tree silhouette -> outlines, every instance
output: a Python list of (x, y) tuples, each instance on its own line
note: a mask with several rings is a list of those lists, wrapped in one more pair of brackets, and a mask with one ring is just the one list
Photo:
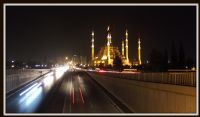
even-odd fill
[(179, 48), (179, 67), (181, 68), (185, 68), (185, 53), (184, 48), (182, 43), (181, 41)]
[(98, 67), (101, 69), (104, 69), (104, 67), (103, 63), (100, 63)]
[(195, 64), (195, 63), (192, 58), (188, 57), (186, 61), (186, 65), (190, 70)]
[(113, 66), (115, 70), (122, 71), (123, 69), (123, 65), (122, 60), (119, 56), (115, 56), (113, 63)]
[(173, 68), (177, 68), (178, 64), (177, 55), (177, 51), (174, 41), (172, 42), (171, 51), (171, 67)]
[(149, 62), (150, 66), (150, 69), (153, 71), (163, 71), (163, 57), (162, 53), (155, 49), (153, 49), (150, 54), (150, 64)]
[(168, 52), (166, 48), (165, 47), (163, 58), (163, 70), (166, 71), (168, 70)]

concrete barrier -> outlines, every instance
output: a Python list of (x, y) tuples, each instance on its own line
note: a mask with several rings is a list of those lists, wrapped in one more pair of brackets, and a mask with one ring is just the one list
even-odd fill
[(148, 82), (144, 82), (135, 80), (131, 80), (119, 78), (113, 78), (105, 75), (105, 72), (104, 74), (100, 74), (93, 72), (86, 72), (91, 76), (99, 83), (111, 93), (115, 96), (123, 103), (129, 107), (133, 112), (140, 113), (195, 113), (196, 111), (196, 87), (165, 84), (156, 83)]
[(50, 71), (50, 69), (8, 69), (10, 70), (6, 70), (6, 78), (5, 76), (6, 84), (6, 93), (7, 93), (12, 90), (18, 87), (19, 87), (24, 84), (44, 74)]

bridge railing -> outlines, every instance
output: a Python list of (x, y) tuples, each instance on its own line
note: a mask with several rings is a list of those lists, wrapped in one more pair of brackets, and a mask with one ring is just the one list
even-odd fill
[(46, 73), (50, 71), (50, 69), (7, 69), (6, 72), (5, 80), (6, 82), (6, 93), (26, 83)]
[(143, 81), (147, 82), (162, 83), (178, 85), (189, 86), (196, 86), (196, 72), (161, 72), (159, 73), (134, 73), (136, 74), (128, 73), (107, 73), (103, 74), (111, 77), (120, 78), (121, 78), (133, 80)]

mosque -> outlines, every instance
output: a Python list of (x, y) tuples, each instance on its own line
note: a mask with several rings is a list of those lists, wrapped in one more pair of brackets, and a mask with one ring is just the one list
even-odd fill
[(132, 63), (129, 59), (128, 41), (128, 31), (126, 28), (125, 33), (125, 39), (122, 39), (121, 52), (120, 54), (119, 48), (114, 46), (112, 43), (112, 37), (110, 29), (110, 28), (108, 25), (107, 32), (107, 44), (105, 46), (101, 47), (100, 51), (95, 55), (94, 50), (94, 31), (92, 31), (91, 36), (92, 37), (91, 42), (91, 65), (94, 66), (99, 66), (101, 63), (103, 66), (107, 66), (109, 65), (113, 66), (113, 62), (115, 57), (118, 56), (122, 59), (122, 62), (124, 66), (127, 65), (129, 66), (133, 64), (134, 65), (140, 65), (142, 64), (141, 59), (141, 47), (140, 36), (138, 39), (138, 54), (137, 61), (132, 61)]

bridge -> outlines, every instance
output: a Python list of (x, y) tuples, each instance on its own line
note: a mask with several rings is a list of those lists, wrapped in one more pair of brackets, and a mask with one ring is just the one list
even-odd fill
[(196, 79), (196, 72), (173, 72), (153, 73), (131, 72), (100, 71), (96, 71), (77, 69), (71, 69), (63, 67), (51, 69), (6, 70), (5, 87), (6, 94), (5, 97), (5, 111), (7, 114), (24, 113), (34, 113), (39, 114), (52, 113), (56, 114), (67, 113), (132, 113), (186, 113), (190, 114), (198, 112), (196, 102), (197, 98), (196, 89), (197, 84)]

